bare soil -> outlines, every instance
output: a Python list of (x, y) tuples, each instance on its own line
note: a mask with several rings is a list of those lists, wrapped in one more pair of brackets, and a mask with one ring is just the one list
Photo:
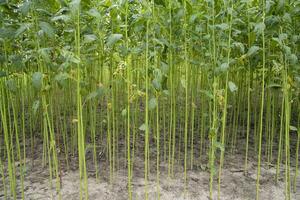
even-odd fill
[[(149, 177), (147, 189), (149, 200), (157, 199), (157, 191), (159, 191), (161, 200), (209, 200), (209, 171), (207, 158), (195, 159), (192, 171), (190, 168), (187, 172), (188, 181), (185, 193), (184, 190), (184, 183), (183, 162), (176, 162), (173, 177), (168, 177), (168, 163), (162, 160), (160, 166), (160, 182), (157, 186), (156, 173), (156, 154), (154, 149), (151, 155), (150, 167), (151, 171)], [(221, 192), (220, 200), (254, 200), (256, 197), (256, 188), (257, 156), (254, 150), (250, 149), (248, 169), (247, 173), (244, 173), (244, 145), (239, 145), (234, 153), (226, 152), (224, 166), (222, 171)], [(125, 150), (124, 145), (120, 144), (118, 158), (116, 162), (118, 167), (115, 171), (112, 182), (110, 183), (108, 159), (104, 156), (98, 159), (99, 167), (99, 180), (96, 181), (94, 165), (92, 159), (92, 152), (88, 151), (86, 155), (87, 161), (89, 199), (94, 200), (124, 200), (128, 199), (127, 174), (127, 168), (126, 159), (121, 158), (126, 154), (121, 149)], [(32, 200), (39, 200), (58, 199), (55, 186), (55, 179), (51, 180), (54, 187), (50, 188), (49, 173), (49, 167), (42, 167), (42, 145), (37, 145), (35, 152), (34, 159), (28, 158), (26, 164), (26, 175), (24, 184), (25, 199)], [(284, 164), (281, 164), (279, 182), (275, 184), (276, 169), (276, 165), (267, 165), (263, 157), (261, 169), (260, 186), (260, 200), (281, 200), (285, 199), (285, 173)], [(63, 200), (75, 200), (79, 199), (80, 192), (80, 184), (77, 157), (70, 156), (69, 167), (68, 171), (62, 153), (60, 157), (61, 165), (61, 196)], [(141, 153), (135, 156), (132, 184), (133, 199), (138, 200), (145, 199), (144, 160), (142, 149), (136, 151)], [(291, 193), (291, 199), (296, 200), (300, 199), (300, 176), (298, 176), (296, 190)], [(216, 165), (216, 173), (214, 183), (214, 188), (213, 199), (217, 199), (217, 192), (218, 162), (219, 156), (217, 156)], [(295, 161), (294, 150), (291, 149), (291, 179), (293, 179), (295, 170), (293, 161)], [(4, 187), (2, 181), (0, 181), (0, 199), (4, 199)], [(21, 199), (20, 186), (18, 182), (18, 199)], [(8, 177), (5, 177), (7, 190), (9, 192), (8, 183)], [(19, 163), (16, 161), (16, 168), (18, 172)], [(277, 157), (274, 154), (274, 164)], [(199, 152), (196, 147), (194, 152)]]
[[(177, 167), (173, 178), (168, 177), (166, 164), (161, 164), (161, 170), (159, 187), (156, 183), (156, 171), (151, 172), (149, 179), (147, 188), (150, 200), (157, 199), (157, 191), (159, 188), (160, 199), (165, 200), (172, 200), (176, 199), (181, 200), (205, 200), (209, 199), (209, 170), (205, 165), (189, 171), (187, 172), (188, 180), (186, 193), (184, 193), (184, 183), (183, 170)], [(243, 170), (243, 156), (238, 154), (234, 156), (228, 156), (224, 167), (221, 185), (221, 199), (227, 200), (253, 200), (256, 196), (256, 160), (250, 160), (248, 173), (245, 174)], [(94, 200), (123, 200), (128, 199), (127, 188), (127, 172), (126, 168), (115, 171), (113, 183), (109, 183), (109, 175), (104, 171), (109, 171), (104, 163), (100, 170), (104, 170), (97, 182), (93, 170), (89, 170), (88, 186), (89, 190), (89, 199)], [(36, 160), (33, 167), (28, 160), (27, 167), (28, 170), (25, 181), (25, 199), (39, 200), (58, 199), (58, 196), (55, 190), (55, 181), (53, 178), (53, 189), (49, 187), (49, 179), (48, 168), (41, 167), (41, 160)], [(283, 200), (285, 196), (284, 192), (285, 188), (284, 179), (284, 167), (281, 168), (281, 176), (277, 185), (274, 180), (276, 172), (275, 166), (269, 166), (263, 165), (261, 171), (260, 187), (261, 191), (260, 195), (260, 199), (267, 200)], [(71, 200), (79, 199), (79, 173), (76, 169), (67, 171), (62, 169), (62, 186), (61, 191), (62, 199)], [(145, 187), (144, 176), (143, 159), (137, 157), (135, 161), (137, 164), (134, 169), (133, 181), (132, 185), (133, 189), (133, 199), (144, 199), (145, 195)], [(298, 178), (296, 192), (292, 193), (291, 199), (300, 199), (300, 178)], [(214, 183), (214, 199), (217, 199), (217, 177)], [(3, 199), (3, 191), (0, 191), (0, 199)], [(152, 169), (155, 170), (155, 164)]]

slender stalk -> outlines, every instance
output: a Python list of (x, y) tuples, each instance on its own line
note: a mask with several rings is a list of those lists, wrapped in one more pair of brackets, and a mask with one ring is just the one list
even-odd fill
[[(297, 190), (297, 179), (298, 175), (299, 161), (299, 151), (300, 135), (300, 113), (299, 111), (298, 120), (298, 124), (297, 139), (296, 150), (295, 159), (296, 157), (295, 171), (293, 183), (293, 189), (295, 193)], [(299, 105), (299, 100), (298, 103), (298, 109), (300, 108)]]
[[(125, 62), (125, 64), (127, 68), (127, 110), (127, 160), (128, 180), (128, 196), (130, 200), (132, 199), (132, 190), (131, 181), (132, 177), (131, 170), (131, 145), (130, 140), (131, 136), (130, 131), (130, 123), (131, 123), (130, 119), (131, 115), (130, 109), (130, 100), (131, 94), (130, 90), (131, 84), (131, 78), (130, 76), (131, 72), (130, 65), (128, 62), (128, 55), (126, 55)], [(125, 39), (126, 51), (128, 52), (129, 48), (128, 50), (128, 1), (126, 1), (125, 8)]]
[[(76, 89), (77, 105), (77, 121), (78, 119), (77, 126), (78, 145), (79, 163), (80, 185), (81, 185), (80, 190), (80, 198), (81, 200), (83, 196), (82, 191), (84, 188), (84, 198), (89, 199), (88, 194), (87, 176), (86, 169), (85, 148), (84, 130), (83, 123), (82, 105), (81, 88), (80, 84), (82, 75), (81, 74), (81, 66), (79, 62), (77, 65), (77, 85)], [(80, 5), (78, 5), (78, 7), (76, 11), (76, 19), (75, 23), (76, 25), (75, 40), (75, 44), (76, 54), (79, 59), (80, 57)]]
[(145, 122), (144, 122), (146, 127), (145, 134), (145, 164), (144, 168), (145, 174), (145, 199), (147, 200), (148, 198), (148, 168), (149, 162), (148, 164), (149, 156), (148, 158), (149, 144), (149, 87), (148, 66), (149, 68), (148, 63), (149, 45), (149, 20), (147, 20), (146, 23), (146, 43), (145, 62), (145, 86), (146, 90), (145, 97)]
[[(229, 71), (226, 71), (225, 88), (224, 101), (223, 110), (222, 121), (221, 144), (223, 148), (222, 150), (221, 148), (220, 163), (219, 167), (218, 186), (218, 199), (220, 199), (221, 181), (222, 169), (224, 160), (225, 144), (225, 133), (227, 118), (227, 113), (228, 93), (228, 87)], [(230, 58), (231, 48), (230, 49), (231, 44), (231, 40), (232, 20), (232, 15), (230, 12), (230, 15), (227, 20), (229, 25), (228, 35), (228, 39), (227, 48), (228, 48), (227, 55), (227, 64), (229, 67), (230, 62)], [(229, 7), (231, 3), (231, 11), (233, 10), (233, 5), (231, 1), (229, 1), (227, 7)]]
[(188, 62), (187, 43), (187, 24), (186, 19), (187, 15), (186, 0), (184, 0), (184, 23), (183, 28), (184, 34), (183, 32), (184, 38), (184, 59), (185, 79), (185, 116), (184, 135), (184, 179), (184, 191), (186, 194), (187, 180), (187, 157), (188, 133), (188, 122), (189, 118), (188, 114), (189, 98), (189, 92), (188, 94), (189, 88), (189, 69)]
[[(257, 171), (256, 190), (256, 200), (258, 200), (259, 199), (260, 189), (259, 190), (260, 183), (261, 163), (261, 149), (262, 143), (263, 125), (264, 106), (264, 102), (265, 84), (265, 41), (265, 34), (263, 29), (262, 32), (262, 74), (261, 93), (261, 99), (260, 116), (259, 127), (259, 131), (258, 138), (259, 136), (258, 149), (258, 163), (257, 161), (258, 166)], [(263, 0), (262, 9), (263, 9), (262, 16), (262, 23), (265, 23), (265, 3)]]

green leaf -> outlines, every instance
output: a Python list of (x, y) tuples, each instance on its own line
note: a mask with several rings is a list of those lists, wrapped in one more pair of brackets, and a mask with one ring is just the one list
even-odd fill
[(139, 128), (139, 130), (144, 131), (146, 131), (147, 127), (145, 123), (143, 123)]
[(6, 86), (9, 91), (13, 93), (16, 93), (17, 91), (17, 86), (14, 80), (12, 79), (10, 79), (6, 81)]
[(93, 8), (92, 8), (86, 13), (89, 15), (98, 19), (102, 18), (101, 17), (101, 14), (99, 13), (97, 9)]
[[(282, 18), (284, 23), (292, 23), (292, 19), (290, 14), (289, 13), (285, 13)], [(299, 11), (298, 10), (298, 12), (299, 12)]]
[(244, 54), (245, 50), (244, 44), (239, 42), (233, 42), (232, 45), (233, 46), (239, 49), (240, 53)]
[(153, 110), (157, 105), (157, 99), (154, 97), (150, 99), (149, 102), (149, 110)]
[(160, 81), (156, 78), (152, 80), (152, 84), (153, 86), (156, 90), (160, 90), (161, 89), (161, 85)]
[(288, 58), (291, 64), (294, 65), (298, 63), (298, 59), (296, 55), (295, 54), (291, 54)]
[(288, 39), (288, 35), (286, 33), (282, 33), (278, 35), (280, 36), (278, 37), (280, 41), (282, 41)]
[(295, 76), (295, 81), (299, 83), (300, 85), (300, 76)]
[[(283, 9), (285, 4), (285, 0), (277, 0), (277, 11), (279, 11)], [(275, 0), (275, 2), (276, 2), (276, 1)]]
[(221, 150), (222, 151), (226, 150), (224, 149), (224, 145), (223, 144), (219, 142), (215, 142), (215, 147)]
[(38, 100), (37, 100), (33, 102), (33, 107), (32, 105), (33, 113), (35, 116), (40, 105), (40, 101)]
[(34, 74), (33, 72), (32, 78), (32, 82), (33, 86), (37, 91), (41, 90), (42, 86), (43, 78), (43, 74), (40, 72), (35, 72)]
[(246, 55), (249, 57), (250, 57), (256, 54), (260, 48), (257, 46), (254, 46), (250, 47), (250, 48), (247, 53)]
[(19, 37), (21, 35), (32, 26), (31, 25), (30, 23), (23, 23), (23, 25), (22, 23), (18, 29), (17, 29), (15, 33), (15, 37)]
[(255, 32), (258, 34), (262, 34), (262, 33), (265, 29), (265, 24), (263, 22), (259, 22), (261, 23), (257, 23), (255, 26), (254, 31)]
[(230, 81), (228, 83), (229, 88), (231, 92), (234, 92), (238, 90), (238, 87), (235, 85), (236, 84)]
[(266, 3), (266, 13), (269, 13), (271, 8), (272, 5), (273, 7), (274, 2), (269, 0), (267, 0)]
[(61, 54), (67, 61), (72, 62), (76, 64), (79, 64), (80, 62), (80, 58), (72, 52), (64, 49), (62, 49), (61, 52)]
[(84, 38), (83, 42), (84, 44), (94, 42), (96, 39), (97, 41), (97, 36), (93, 34), (87, 34), (83, 36), (85, 37)]
[(291, 52), (291, 48), (288, 46), (284, 45), (283, 48), (284, 52), (286, 55), (286, 56), (290, 57), (292, 53)]
[(298, 130), (297, 127), (290, 125), (290, 130), (293, 131), (297, 131)]
[(15, 37), (16, 31), (14, 28), (10, 27), (6, 27), (4, 28), (0, 28), (0, 38), (7, 39), (13, 39), (11, 38)]
[(53, 28), (49, 23), (45, 22), (40, 22), (39, 25), (41, 29), (49, 38), (53, 38), (54, 36), (54, 30)]
[(20, 12), (24, 15), (27, 15), (30, 10), (30, 7), (32, 3), (30, 2), (32, 1), (27, 1), (23, 3), (19, 8)]
[(186, 80), (185, 79), (181, 79), (180, 81), (183, 88), (186, 88)]
[(48, 48), (40, 48), (38, 51), (39, 55), (45, 60), (43, 61), (50, 63), (51, 61), (51, 59), (49, 53), (50, 49)]
[(3, 71), (0, 71), (0, 78), (8, 76), (7, 72)]
[(91, 92), (89, 95), (88, 93), (87, 100), (90, 100), (98, 96), (98, 92), (96, 91)]
[(206, 95), (209, 99), (213, 99), (214, 98), (212, 92), (207, 90), (200, 90), (200, 92)]
[(222, 24), (216, 24), (215, 26), (220, 29), (223, 30), (223, 31), (228, 29), (229, 27), (229, 25), (225, 23), (220, 23)]
[(162, 78), (162, 73), (160, 69), (155, 68), (153, 71), (153, 74), (156, 79), (161, 80)]
[(79, 9), (81, 0), (72, 0), (70, 3), (70, 8), (72, 12), (75, 12)]
[(11, 55), (9, 59), (10, 59), (11, 63), (11, 67), (16, 70), (21, 71), (23, 67), (25, 67), (24, 61), (22, 56), (20, 54), (18, 55)]
[(100, 87), (98, 88), (94, 91), (89, 94), (88, 93), (87, 100), (90, 100), (100, 96), (104, 94), (104, 87)]
[(121, 114), (124, 118), (127, 114), (127, 110), (125, 109), (123, 109), (121, 113)]
[(160, 70), (163, 74), (167, 74), (169, 71), (169, 67), (165, 62), (161, 62)]
[(169, 96), (170, 94), (168, 90), (163, 90), (163, 94), (166, 96)]
[(41, 8), (37, 8), (36, 11), (40, 13), (39, 14), (43, 15), (52, 16), (52, 13), (45, 9)]
[(69, 74), (65, 73), (62, 73), (62, 72), (58, 74), (54, 77), (55, 82), (56, 81), (57, 81), (60, 87), (64, 87), (66, 85), (66, 81), (69, 77)]
[(230, 65), (226, 62), (227, 63), (222, 63), (217, 69), (217, 71), (224, 72), (226, 72), (228, 70), (229, 66)]
[(202, 164), (200, 164), (201, 171), (202, 169), (204, 172), (207, 168), (207, 166)]
[(121, 39), (122, 39), (123, 35), (121, 34), (112, 34), (108, 37), (107, 42), (107, 46), (111, 47), (117, 42)]
[(280, 84), (275, 83), (271, 83), (269, 84), (268, 84), (266, 88), (280, 88), (283, 86)]
[(66, 22), (70, 20), (70, 17), (67, 15), (57, 15), (59, 16), (55, 16), (50, 20), (54, 22), (56, 21), (60, 21), (60, 20), (64, 22)]
[(189, 23), (191, 23), (191, 24), (195, 22), (195, 21), (199, 15), (198, 13), (196, 14), (194, 14), (190, 16)]

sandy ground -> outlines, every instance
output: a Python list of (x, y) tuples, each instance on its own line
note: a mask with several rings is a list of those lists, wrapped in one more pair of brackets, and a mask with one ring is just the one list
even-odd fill
[[(161, 164), (160, 184), (157, 188), (156, 175), (156, 171), (151, 172), (148, 184), (148, 192), (150, 200), (157, 199), (157, 189), (159, 189), (161, 200), (207, 200), (209, 195), (209, 170), (204, 166), (188, 171), (187, 175), (188, 177), (187, 190), (184, 194), (184, 181), (182, 169), (177, 168), (174, 178), (168, 178), (167, 171), (167, 165)], [(221, 187), (221, 199), (227, 200), (251, 200), (255, 199), (256, 193), (256, 162), (249, 161), (249, 172), (245, 175), (242, 168), (243, 164), (242, 154), (226, 158), (231, 161), (224, 165)], [(113, 184), (109, 184), (107, 173), (103, 172), (108, 169), (104, 169), (99, 181), (96, 181), (94, 174), (90, 171), (88, 181), (89, 195), (89, 199), (94, 200), (123, 200), (128, 199), (127, 192), (127, 169), (115, 171)], [(35, 166), (31, 168), (26, 177), (25, 184), (25, 199), (39, 200), (58, 199), (55, 188), (51, 190), (49, 186), (48, 172), (48, 168), (42, 168), (39, 161), (35, 161)], [(265, 200), (282, 200), (285, 198), (284, 191), (285, 186), (284, 182), (284, 168), (281, 168), (281, 175), (279, 183), (275, 184), (274, 179), (276, 170), (273, 166), (266, 170), (266, 166), (262, 166), (261, 173), (261, 187), (260, 199)], [(77, 170), (71, 170), (62, 172), (62, 186), (61, 191), (62, 199), (71, 200), (79, 199), (79, 174)], [(136, 159), (137, 165), (134, 170), (132, 187), (133, 193), (133, 199), (139, 200), (145, 198), (145, 190), (143, 164), (143, 160), (138, 157)], [(291, 199), (300, 199), (300, 177), (298, 181), (297, 191), (291, 195)], [(217, 179), (215, 179), (214, 186), (214, 199), (217, 199)], [(0, 185), (0, 199), (4, 199), (3, 194), (3, 185)], [(54, 179), (52, 184), (56, 185)], [(27, 167), (30, 168), (30, 161)], [(155, 170), (155, 164), (152, 169)], [(292, 178), (294, 173), (292, 172)]]
[[(154, 148), (150, 154), (150, 171), (147, 189), (149, 200), (153, 200), (158, 199), (157, 191), (159, 191), (161, 200), (209, 200), (209, 170), (207, 165), (208, 161), (203, 155), (202, 160), (195, 158), (194, 161), (193, 170), (187, 170), (187, 183), (186, 192), (184, 193), (184, 184), (183, 161), (175, 163), (174, 170), (174, 177), (168, 178), (168, 163), (161, 160), (160, 169), (160, 182), (159, 186), (157, 185), (156, 174), (156, 153)], [(237, 150), (232, 153), (226, 152), (224, 166), (222, 171), (221, 192), (221, 200), (254, 200), (256, 196), (257, 155), (253, 149), (249, 150), (248, 172), (245, 174), (243, 169), (244, 165), (244, 145), (239, 145), (240, 150)], [(116, 163), (118, 167), (115, 172), (113, 177), (113, 181), (110, 183), (108, 159), (105, 157), (105, 153), (98, 159), (99, 167), (99, 180), (96, 180), (94, 166), (92, 159), (92, 152), (87, 152), (86, 156), (87, 162), (89, 200), (124, 200), (128, 199), (127, 174), (127, 167), (126, 160), (122, 158), (125, 154), (122, 150), (125, 146), (121, 144)], [(39, 200), (58, 199), (55, 187), (55, 178), (52, 181), (54, 188), (50, 188), (49, 173), (48, 167), (42, 167), (42, 161), (41, 157), (42, 145), (37, 145), (34, 157), (34, 166), (31, 158), (27, 158), (26, 167), (26, 175), (24, 184), (25, 200)], [(260, 181), (260, 200), (285, 200), (285, 173), (284, 164), (281, 164), (279, 182), (275, 184), (276, 166), (272, 165), (266, 165), (265, 158), (262, 158), (261, 174)], [(79, 200), (80, 186), (77, 157), (70, 156), (68, 171), (65, 164), (63, 155), (60, 155), (62, 181), (61, 194), (62, 200)], [(137, 150), (140, 154), (135, 156), (132, 182), (133, 200), (141, 200), (145, 199), (144, 164), (144, 158), (142, 150)], [(291, 200), (300, 200), (300, 175), (298, 175), (296, 191), (291, 193)], [(216, 161), (216, 172), (214, 184), (213, 200), (217, 199), (217, 193), (218, 161)], [(293, 180), (295, 169), (294, 167), (295, 157), (294, 153), (291, 153), (291, 180)], [(2, 181), (2, 177), (0, 177), (0, 200), (4, 199), (4, 189)], [(18, 182), (18, 198), (21, 199), (20, 186)], [(7, 192), (8, 190), (8, 176), (5, 176)], [(272, 163), (276, 163), (276, 154), (273, 159)], [(18, 172), (19, 165), (16, 161), (16, 168)], [(195, 148), (195, 152), (199, 152), (199, 150)], [(20, 176), (16, 178), (20, 181)]]

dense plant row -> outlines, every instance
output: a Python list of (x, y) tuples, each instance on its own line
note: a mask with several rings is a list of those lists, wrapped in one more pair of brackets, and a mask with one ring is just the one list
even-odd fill
[[(147, 200), (147, 182), (150, 171), (157, 173), (157, 184), (159, 189), (161, 163), (168, 163), (168, 177), (174, 176), (174, 165), (184, 166), (184, 182), (188, 182), (186, 172), (208, 159), (210, 174), (209, 191), (212, 200), (213, 184), (218, 184), (218, 200), (220, 196), (223, 166), (227, 153), (233, 153), (241, 139), (245, 142), (245, 172), (247, 172), (248, 156), (250, 149), (257, 153), (257, 199), (259, 199), (259, 182), (261, 162), (277, 165), (276, 182), (280, 176), (280, 165), (285, 165), (286, 199), (290, 199), (290, 193), (295, 189), (298, 165), (300, 105), (299, 99), (300, 75), (299, 55), (300, 39), (300, 2), (296, 0), (261, 1), (255, 0), (232, 1), (194, 0), (107, 0), (101, 1), (87, 0), (83, 1), (49, 0), (8, 1), (2, 0), (0, 4), (0, 120), (0, 172), (2, 177), (9, 176), (9, 181), (2, 180), (6, 196), (16, 199), (19, 192), (24, 200), (25, 157), (33, 158), (37, 141), (41, 140), (43, 148), (42, 157), (44, 166), (49, 166), (49, 181), (56, 177), (56, 189), (60, 192), (60, 166), (63, 161), (68, 167), (71, 155), (77, 155), (80, 178), (80, 199), (88, 197), (86, 162), (94, 162), (96, 178), (101, 180), (97, 155), (104, 149), (109, 167), (110, 182), (116, 181), (115, 173), (121, 166), (117, 160), (126, 157), (128, 176), (128, 199), (132, 198), (132, 182), (136, 156), (144, 156), (145, 192)], [(86, 151), (92, 149), (93, 160), (86, 160)], [(17, 174), (21, 176), (21, 191), (17, 190)], [(149, 169), (151, 159), (157, 162), (157, 169)], [(18, 160), (21, 166), (19, 172), (14, 165)], [(296, 165), (296, 173), (291, 173), (290, 166)], [(218, 177), (218, 182), (214, 183), (214, 177)], [(292, 143), (297, 149), (290, 148)]]

